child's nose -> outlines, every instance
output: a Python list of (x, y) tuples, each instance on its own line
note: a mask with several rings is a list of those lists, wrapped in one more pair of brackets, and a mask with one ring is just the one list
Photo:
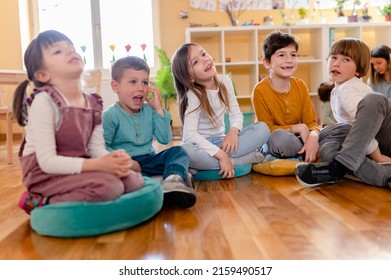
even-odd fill
[(332, 64), (332, 65), (336, 65), (339, 66), (341, 61), (340, 59), (335, 59), (333, 63)]
[(148, 88), (148, 86), (143, 83), (143, 82), (139, 83), (138, 84), (138, 89), (140, 90), (144, 90)]

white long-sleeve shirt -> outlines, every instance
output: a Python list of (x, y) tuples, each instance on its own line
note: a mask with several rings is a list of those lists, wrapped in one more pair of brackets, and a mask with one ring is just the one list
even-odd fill
[[(26, 142), (23, 153), (23, 157), (35, 152), (37, 157), (38, 163), (43, 172), (50, 174), (74, 174), (81, 173), (84, 158), (68, 157), (57, 155), (55, 137), (55, 132), (60, 126), (62, 117), (58, 107), (48, 93), (42, 92), (35, 97), (35, 98), (29, 110), (28, 121), (26, 128)], [(93, 131), (88, 146), (91, 157), (100, 157), (108, 153), (105, 148), (102, 125), (97, 125)], [(62, 95), (68, 106), (69, 104), (66, 98)], [(92, 106), (88, 103), (89, 108)]]
[[(183, 135), (183, 143), (194, 143), (198, 144), (200, 148), (204, 149), (209, 155), (213, 156), (221, 149), (209, 142), (206, 138), (213, 136), (224, 136), (225, 131), (224, 116), (226, 109), (224, 105), (220, 100), (218, 96), (218, 89), (216, 90), (207, 90), (207, 94), (211, 107), (217, 118), (217, 124), (212, 123), (207, 116), (207, 114), (201, 109), (194, 110), (200, 106), (200, 102), (192, 90), (187, 92), (188, 100), (188, 106), (184, 116)], [(243, 128), (243, 116), (236, 98), (234, 92), (233, 84), (230, 78), (226, 75), (219, 75), (218, 77), (224, 84), (227, 87), (229, 99), (229, 105), (230, 127), (234, 127), (240, 130)]]
[[(333, 89), (331, 95), (331, 106), (335, 120), (339, 123), (353, 124), (356, 118), (357, 107), (360, 101), (368, 94), (373, 92), (372, 88), (363, 82), (359, 78), (355, 77), (337, 86)], [(369, 144), (367, 150), (367, 154), (371, 154), (378, 146), (377, 140), (373, 139)]]

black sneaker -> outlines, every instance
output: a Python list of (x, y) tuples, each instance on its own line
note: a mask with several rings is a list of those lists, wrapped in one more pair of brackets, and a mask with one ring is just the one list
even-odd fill
[(195, 204), (196, 200), (196, 193), (194, 188), (193, 181), (191, 174), (189, 173), (185, 183), (179, 176), (172, 176), (169, 178), (165, 179), (162, 183), (163, 192), (164, 196), (164, 204), (166, 205), (177, 206), (181, 208), (187, 208), (191, 207)]
[(318, 185), (332, 183), (336, 182), (337, 178), (331, 174), (331, 163), (326, 162), (324, 163), (300, 163), (296, 165), (296, 177), (300, 184), (307, 187), (314, 187)]

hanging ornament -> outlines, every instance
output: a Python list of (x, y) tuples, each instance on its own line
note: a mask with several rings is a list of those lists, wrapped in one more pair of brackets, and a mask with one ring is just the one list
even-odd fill
[(182, 19), (184, 19), (188, 18), (189, 15), (187, 10), (185, 9), (181, 9), (180, 13), (179, 14)]
[(83, 53), (83, 61), (85, 65), (86, 63), (85, 52), (87, 47), (84, 45), (80, 46), (80, 47)]
[(125, 47), (128, 57), (129, 56), (129, 52), (131, 48), (131, 47), (128, 43)]
[(114, 52), (116, 47), (114, 44), (112, 44), (109, 46), (112, 51), (112, 61), (110, 62), (114, 62), (115, 60)]
[(148, 62), (147, 61), (147, 59), (145, 54), (145, 50), (147, 46), (144, 42), (143, 44), (140, 45), (143, 51), (143, 57), (144, 61)]

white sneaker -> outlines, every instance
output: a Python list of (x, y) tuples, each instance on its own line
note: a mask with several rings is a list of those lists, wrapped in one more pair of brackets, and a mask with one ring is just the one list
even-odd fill
[(185, 183), (180, 176), (176, 175), (170, 175), (162, 182), (162, 186), (164, 195), (164, 203), (168, 205), (173, 205), (177, 206), (181, 208), (187, 208), (191, 207), (195, 204), (196, 200), (196, 193), (194, 188), (193, 181), (191, 174), (189, 173)]

